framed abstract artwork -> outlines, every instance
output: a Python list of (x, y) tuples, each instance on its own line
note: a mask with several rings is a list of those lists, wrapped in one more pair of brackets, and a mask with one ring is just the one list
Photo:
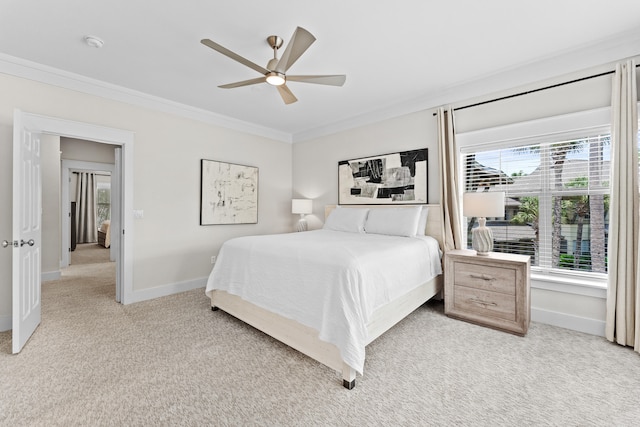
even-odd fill
[(428, 148), (420, 149), (341, 161), (338, 164), (339, 204), (346, 205), (369, 204), (428, 204)]
[(201, 192), (200, 225), (239, 224), (254, 224), (258, 222), (258, 167), (248, 166), (205, 159), (201, 159)]

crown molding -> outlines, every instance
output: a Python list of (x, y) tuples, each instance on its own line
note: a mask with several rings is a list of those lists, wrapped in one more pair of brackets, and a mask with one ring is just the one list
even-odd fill
[(501, 91), (509, 91), (517, 92), (518, 87), (535, 84), (544, 87), (543, 80), (556, 79), (572, 73), (590, 74), (593, 68), (607, 66), (612, 70), (616, 61), (640, 55), (640, 28), (630, 31), (620, 33), (595, 43), (586, 44), (574, 49), (567, 50), (499, 71), (483, 77), (440, 89), (393, 105), (323, 126), (292, 134), (292, 143), (306, 141), (408, 114), (436, 108), (443, 105), (456, 105), (474, 98), (487, 97)]
[(150, 109), (250, 134), (288, 143), (292, 142), (291, 134), (236, 119), (148, 94), (65, 71), (16, 57), (0, 53), (0, 73), (6, 74), (76, 91), (126, 103), (133, 105)]
[(408, 114), (436, 108), (443, 105), (455, 105), (475, 98), (486, 97), (501, 91), (515, 90), (519, 87), (538, 83), (572, 73), (588, 74), (590, 69), (624, 59), (640, 55), (640, 29), (635, 29), (592, 43), (541, 58), (472, 80), (426, 93), (404, 101), (342, 120), (292, 134), (243, 121), (226, 116), (86, 77), (15, 57), (0, 53), (0, 73), (11, 75), (139, 106), (258, 136), (289, 143), (302, 142)]

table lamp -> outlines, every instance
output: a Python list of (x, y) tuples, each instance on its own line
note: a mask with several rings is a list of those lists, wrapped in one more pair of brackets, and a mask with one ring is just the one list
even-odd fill
[(493, 249), (493, 235), (491, 229), (486, 226), (486, 217), (504, 217), (505, 213), (504, 204), (505, 192), (471, 192), (463, 194), (463, 215), (469, 218), (477, 217), (479, 226), (472, 230), (472, 248), (476, 251), (478, 255), (487, 256)]
[(312, 214), (312, 200), (308, 199), (292, 199), (292, 214), (299, 214), (300, 218), (297, 223), (296, 230), (299, 232), (303, 231), (307, 231), (308, 226), (305, 218), (304, 218), (306, 214)]

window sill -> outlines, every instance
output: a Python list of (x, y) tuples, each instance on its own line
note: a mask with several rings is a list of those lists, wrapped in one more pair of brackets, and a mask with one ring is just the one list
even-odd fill
[(531, 287), (533, 288), (593, 297), (597, 298), (606, 299), (607, 295), (607, 279), (606, 275), (594, 278), (577, 275), (568, 274), (546, 273), (536, 271), (532, 271), (531, 278)]

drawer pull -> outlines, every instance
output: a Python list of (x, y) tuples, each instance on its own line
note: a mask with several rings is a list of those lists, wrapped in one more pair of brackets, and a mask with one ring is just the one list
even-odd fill
[(469, 301), (476, 304), (481, 305), (486, 308), (486, 307), (490, 306), (494, 307), (497, 306), (497, 303), (493, 302), (489, 302), (482, 300), (478, 298), (470, 298)]
[(495, 280), (495, 278), (491, 276), (483, 274), (479, 275), (475, 274), (470, 274), (471, 279), (472, 278), (479, 279), (487, 281), (491, 281)]

